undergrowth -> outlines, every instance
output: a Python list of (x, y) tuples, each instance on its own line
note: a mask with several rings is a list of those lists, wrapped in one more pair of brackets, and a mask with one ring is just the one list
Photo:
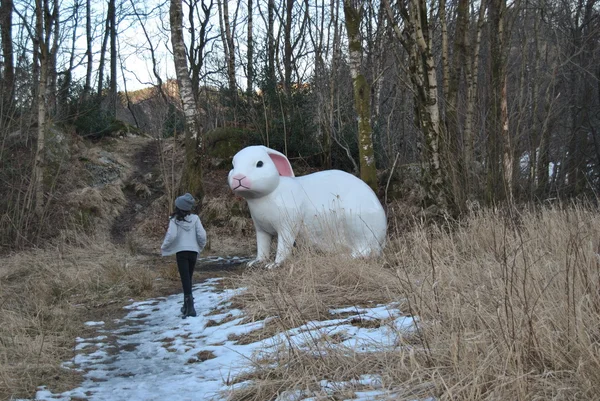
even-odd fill
[(397, 345), (369, 353), (341, 346), (333, 338), (311, 338), (301, 349), (292, 342), (283, 342), (276, 351), (256, 353), (247, 372), (232, 382), (240, 384), (228, 397), (232, 400), (273, 400), (283, 393), (297, 391), (317, 399), (347, 399), (361, 387), (342, 387), (336, 392), (324, 393), (320, 387), (323, 379), (349, 383), (364, 374), (377, 375), (381, 390), (399, 401), (433, 397), (440, 400), (550, 400), (597, 399), (600, 392), (600, 218), (596, 210), (583, 207), (570, 207), (521, 212), (507, 211), (479, 211), (453, 227), (418, 225), (407, 232), (395, 232), (381, 260), (357, 260), (298, 252), (282, 269), (270, 271), (248, 271), (237, 284), (248, 289), (233, 304), (245, 309), (249, 317), (257, 320), (269, 317), (262, 338), (299, 326), (308, 321), (331, 319), (329, 310), (335, 307), (397, 302), (405, 313), (416, 317), (417, 324), (410, 333), (398, 333)]

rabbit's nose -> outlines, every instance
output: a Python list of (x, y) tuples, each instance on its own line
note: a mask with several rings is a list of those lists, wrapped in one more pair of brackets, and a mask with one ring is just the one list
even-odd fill
[(250, 189), (251, 185), (250, 180), (245, 175), (241, 174), (237, 174), (231, 177), (231, 187), (233, 190), (237, 190)]
[(241, 174), (235, 174), (237, 175), (232, 176), (232, 181), (241, 181), (247, 178), (245, 175)]

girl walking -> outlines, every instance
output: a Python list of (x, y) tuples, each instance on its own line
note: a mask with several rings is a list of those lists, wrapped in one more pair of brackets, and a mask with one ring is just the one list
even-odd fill
[(184, 294), (184, 303), (181, 309), (184, 319), (188, 316), (196, 316), (192, 293), (192, 278), (198, 255), (202, 251), (206, 244), (206, 232), (202, 225), (199, 217), (191, 212), (196, 202), (191, 194), (187, 193), (176, 198), (174, 213), (170, 216), (169, 225), (167, 232), (161, 247), (162, 256), (167, 256), (175, 254)]

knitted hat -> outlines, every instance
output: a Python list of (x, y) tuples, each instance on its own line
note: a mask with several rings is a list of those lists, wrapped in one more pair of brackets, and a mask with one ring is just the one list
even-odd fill
[(195, 201), (192, 195), (188, 193), (185, 194), (176, 198), (175, 202), (175, 206), (179, 209), (183, 211), (191, 211), (194, 205)]

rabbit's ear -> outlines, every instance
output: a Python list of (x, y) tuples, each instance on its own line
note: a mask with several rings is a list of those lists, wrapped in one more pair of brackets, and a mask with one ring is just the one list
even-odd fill
[(291, 177), (295, 177), (293, 170), (289, 161), (285, 155), (275, 150), (265, 147), (265, 149), (269, 156), (272, 160), (276, 167), (278, 171), (280, 176)]

